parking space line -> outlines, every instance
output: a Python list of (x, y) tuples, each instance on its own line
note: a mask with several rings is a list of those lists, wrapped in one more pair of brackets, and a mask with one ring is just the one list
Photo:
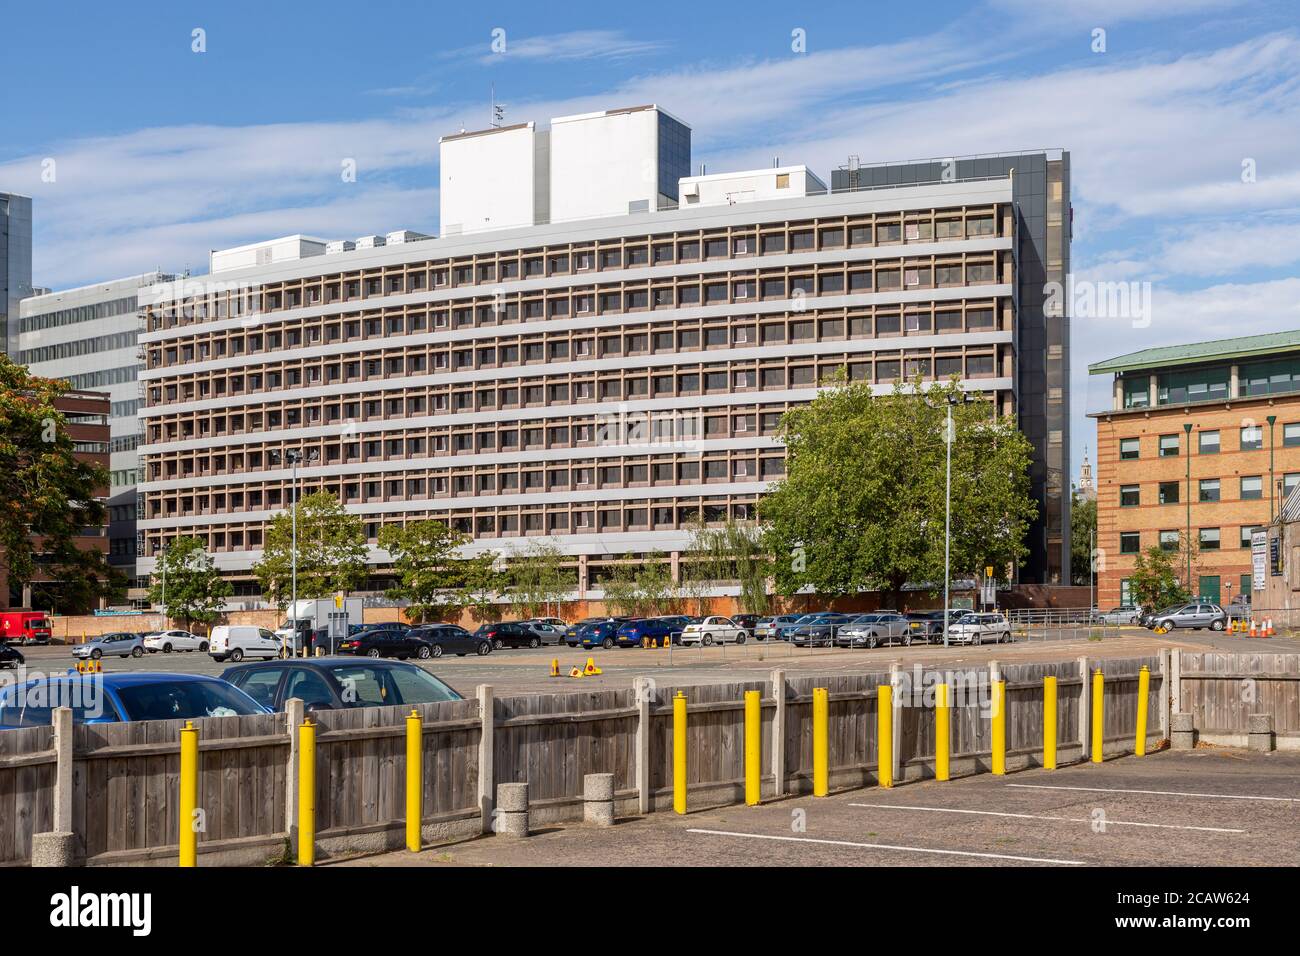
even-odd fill
[(827, 845), (925, 854), (954, 856), (1064, 865), (1089, 865), (1082, 861), (999, 854), (995, 853), (893, 845), (818, 838), (761, 834), (692, 828), (686, 832), (697, 834), (735, 837), (750, 839)]
[(1082, 787), (1019, 784), (1009, 783), (1008, 787), (1045, 790), (1140, 794), (1151, 795), (1163, 795), (1217, 799), (1250, 800), (1284, 802), (1300, 802), (1300, 798), (1254, 795), (1238, 795), (1207, 793), (1115, 788)]
[[(875, 808), (989, 816), (1036, 820), (1092, 824), (1093, 818), (1076, 818), (1018, 813), (965, 809), (879, 804), (850, 803), (849, 806), (863, 808)], [(1108, 818), (1104, 821), (1106, 826), (1127, 826), (1240, 834), (1248, 832), (1242, 829), (1127, 821), (1119, 821)]]

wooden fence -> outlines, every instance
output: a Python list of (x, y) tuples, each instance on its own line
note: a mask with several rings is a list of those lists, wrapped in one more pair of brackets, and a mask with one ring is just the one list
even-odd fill
[[(620, 812), (646, 812), (671, 806), (674, 695), (687, 696), (688, 789), (692, 806), (723, 805), (743, 800), (744, 693), (753, 689), (761, 693), (763, 797), (808, 792), (812, 787), (812, 697), (815, 686), (828, 688), (829, 779), (835, 788), (868, 785), (876, 780), (878, 687), (895, 688), (894, 778), (902, 782), (932, 775), (935, 748), (934, 685), (946, 681), (952, 690), (951, 761), (953, 776), (989, 769), (991, 745), (990, 693), (995, 678), (1007, 682), (1007, 767), (1033, 766), (1042, 756), (1043, 677), (1057, 677), (1058, 754), (1063, 764), (1089, 750), (1091, 667), (1104, 669), (1104, 745), (1110, 754), (1132, 750), (1136, 728), (1138, 673), (1144, 664), (1150, 671), (1148, 736), (1156, 742), (1168, 735), (1170, 709), (1193, 711), (1202, 733), (1243, 734), (1249, 714), (1274, 713), (1279, 734), (1300, 737), (1300, 656), (1166, 653), (1150, 658), (1063, 661), (788, 678), (778, 669), (767, 680), (690, 686), (659, 685), (642, 677), (629, 689), (494, 697), (491, 687), (480, 687), (476, 699), (418, 706), (424, 734), (423, 827), (429, 840), (490, 833), (496, 784), (527, 781), (532, 811), (539, 823), (580, 818), (584, 775), (612, 771)], [(80, 859), (91, 864), (174, 863), (178, 842), (179, 721), (71, 725), (70, 717), (53, 727), (0, 731), (0, 864), (21, 864), (29, 860), (33, 832), (72, 830)], [(260, 862), (291, 858), (297, 818), (297, 734), (302, 704), (293, 700), (288, 714), (199, 719), (199, 864)], [(316, 794), (318, 855), (403, 846), (406, 717), (410, 706), (314, 712), (318, 727)]]

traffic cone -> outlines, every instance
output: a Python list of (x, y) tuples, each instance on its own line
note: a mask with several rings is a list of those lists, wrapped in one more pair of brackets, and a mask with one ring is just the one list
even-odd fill
[(1271, 638), (1274, 634), (1274, 631), (1272, 619), (1266, 619), (1265, 632), (1263, 636)]
[(584, 676), (594, 676), (602, 674), (602, 670), (595, 665), (594, 658), (589, 657), (584, 670)]
[(1252, 617), (1250, 624), (1249, 637), (1255, 638), (1257, 635), (1256, 623)]
[(569, 676), (571, 678), (580, 678), (584, 677), (584, 671), (576, 666), (575, 666), (570, 669)]
[(559, 677), (560, 675), (559, 664), (558, 659), (552, 659), (550, 667), (550, 677)]

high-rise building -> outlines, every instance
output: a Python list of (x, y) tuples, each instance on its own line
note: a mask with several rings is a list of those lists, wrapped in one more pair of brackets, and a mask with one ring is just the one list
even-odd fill
[[(551, 188), (551, 222), (470, 232), (366, 249), (330, 242), (325, 254), (231, 269), (158, 289), (145, 310), (144, 513), (145, 574), (167, 540), (197, 534), (244, 595), (257, 593), (249, 569), (260, 556), (268, 523), (295, 497), (285, 451), (302, 451), (297, 495), (325, 489), (363, 519), (371, 544), (372, 588), (385, 585), (389, 558), (374, 544), (381, 525), (435, 517), (474, 537), (469, 552), (518, 550), (543, 537), (570, 554), (585, 592), (623, 556), (670, 561), (688, 544), (693, 521), (750, 520), (764, 487), (785, 472), (776, 426), (785, 410), (813, 399), (820, 381), (840, 369), (885, 391), (901, 376), (960, 380), (992, 399), (999, 414), (1015, 413), (1026, 346), (1046, 350), (1045, 336), (1026, 336), (1016, 315), (1021, 221), (1014, 178), (1006, 174), (831, 193), (799, 166), (661, 182), (664, 138), (645, 136), (639, 149), (655, 173), (654, 194), (612, 183), (595, 219), (569, 220)], [(562, 123), (551, 125), (550, 183), (577, 176), (555, 143)], [(498, 199), (471, 195), (454, 199), (465, 223)], [(674, 145), (673, 171), (689, 170), (689, 138)], [(620, 143), (615, 160), (630, 170), (642, 168)], [(599, 166), (600, 155), (585, 154), (579, 168)]]
[(143, 364), (136, 341), (140, 330), (139, 303), (142, 288), (176, 278), (169, 274), (153, 272), (60, 291), (47, 291), (24, 299), (14, 317), (18, 340), (12, 357), (38, 375), (68, 380), (74, 390), (106, 392), (110, 398), (107, 466), (110, 470), (108, 549), (109, 561), (133, 579), (138, 547), (136, 523), (138, 507), (136, 487), (139, 475), (140, 399), (138, 378)]
[(30, 198), (13, 194), (0, 192), (0, 350), (11, 354), (17, 350), (17, 320), (20, 300), (32, 294), (32, 207)]
[(1015, 348), (1018, 359), (1015, 388), (1018, 425), (1032, 443), (1031, 493), (1039, 504), (1039, 519), (1030, 527), (1028, 557), (1019, 575), (1024, 583), (1070, 583), (1069, 392), (1070, 322), (1067, 294), (1072, 224), (1069, 151), (1048, 150), (894, 163), (860, 164), (854, 159), (832, 173), (832, 189), (836, 193), (934, 183), (1010, 180), (1015, 214)]

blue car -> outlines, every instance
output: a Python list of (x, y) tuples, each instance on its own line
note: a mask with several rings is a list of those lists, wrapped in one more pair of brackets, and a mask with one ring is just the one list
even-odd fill
[(170, 673), (130, 672), (107, 674), (69, 674), (40, 677), (0, 691), (0, 729), (51, 725), (54, 708), (68, 706), (76, 723), (111, 723), (129, 721), (265, 714), (271, 711), (228, 682), (210, 676)]
[(588, 648), (599, 646), (608, 649), (613, 648), (617, 642), (617, 632), (627, 621), (614, 619), (595, 622), (584, 626), (577, 632), (577, 646)]
[(793, 633), (801, 626), (810, 623), (816, 618), (820, 616), (820, 612), (802, 615), (797, 617), (793, 620), (779, 626), (775, 633), (775, 637), (780, 640), (787, 641), (791, 641)]
[(681, 626), (674, 626), (669, 620), (657, 618), (631, 620), (622, 624), (615, 633), (615, 644), (621, 646), (642, 647), (644, 639), (648, 638), (654, 642), (656, 646), (662, 646), (667, 639), (680, 644)]

